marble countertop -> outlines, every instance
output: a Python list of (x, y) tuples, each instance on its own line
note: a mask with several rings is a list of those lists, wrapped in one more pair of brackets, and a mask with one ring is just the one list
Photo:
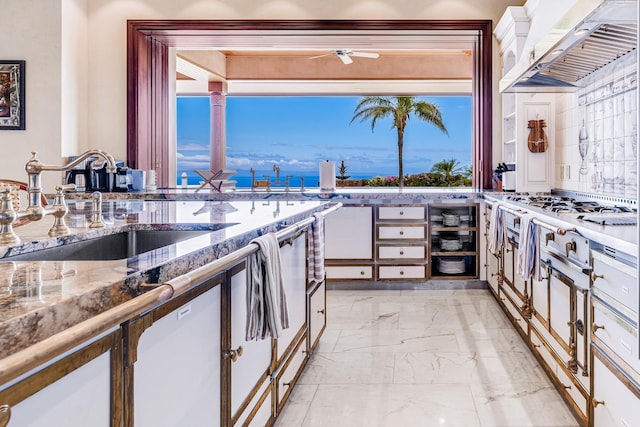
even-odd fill
[(638, 256), (638, 232), (637, 227), (632, 225), (626, 226), (622, 226), (602, 225), (578, 219), (579, 213), (558, 213), (550, 212), (534, 206), (521, 204), (504, 200), (503, 195), (497, 194), (488, 194), (484, 196), (485, 200), (492, 202), (499, 202), (512, 209), (533, 214), (538, 219), (552, 226), (564, 228), (570, 228), (575, 227), (581, 235), (591, 240), (634, 256)]
[[(247, 189), (236, 189), (220, 192), (206, 188), (196, 192), (197, 186), (187, 189), (161, 189), (153, 191), (103, 193), (103, 198), (108, 199), (172, 200), (224, 200), (228, 201), (242, 200), (336, 200), (345, 203), (357, 203), (361, 202), (372, 203), (384, 200), (390, 200), (408, 202), (425, 202), (438, 199), (478, 199), (482, 197), (483, 191), (478, 191), (465, 187), (429, 188), (425, 187), (352, 187), (338, 188), (332, 193), (321, 192), (319, 188), (306, 189), (301, 192), (299, 188), (292, 188), (289, 192), (281, 187), (275, 187), (268, 191), (262, 188), (253, 190)], [(87, 193), (67, 193), (68, 199), (89, 197)], [(54, 195), (48, 195), (50, 199)]]
[[(0, 246), (0, 359), (66, 329), (93, 316), (134, 298), (152, 287), (197, 268), (247, 245), (254, 238), (264, 233), (277, 231), (324, 209), (327, 202), (319, 200), (275, 201), (167, 201), (105, 200), (103, 206), (103, 216), (107, 226), (102, 229), (88, 229), (91, 202), (72, 199), (66, 219), (71, 231), (70, 236), (51, 238), (46, 235), (54, 220), (48, 216), (39, 221), (25, 224), (14, 229), (23, 243), (11, 246)], [(212, 224), (230, 224), (227, 227), (126, 259), (103, 261), (11, 261), (11, 256), (129, 230), (198, 229), (208, 231), (212, 229)]]

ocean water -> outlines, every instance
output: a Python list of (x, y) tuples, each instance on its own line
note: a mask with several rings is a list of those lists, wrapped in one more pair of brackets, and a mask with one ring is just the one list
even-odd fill
[[(319, 174), (297, 174), (290, 178), (289, 185), (292, 188), (299, 188), (301, 185), (301, 176), (304, 176), (304, 184), (305, 188), (315, 188), (319, 187)], [(236, 188), (251, 188), (251, 175), (249, 174), (238, 173), (229, 179), (236, 181)], [(199, 185), (202, 180), (202, 178), (194, 173), (187, 171), (189, 185)], [(281, 176), (281, 184), (275, 184), (275, 174), (272, 173), (268, 175), (271, 177), (271, 188), (285, 187), (285, 176)], [(362, 179), (371, 178), (371, 175), (355, 175), (350, 177), (350, 179)], [(182, 183), (180, 178), (182, 171), (179, 171), (176, 185), (179, 187)], [(263, 179), (259, 173), (256, 173), (256, 180)], [(339, 180), (336, 180), (336, 185), (339, 186)]]

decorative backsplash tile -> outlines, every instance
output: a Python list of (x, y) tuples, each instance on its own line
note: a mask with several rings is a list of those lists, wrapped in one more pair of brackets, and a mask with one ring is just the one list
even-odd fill
[(558, 95), (557, 111), (558, 125), (556, 129), (556, 149), (555, 170), (568, 168), (571, 172), (555, 179), (555, 187), (561, 189), (618, 196), (638, 200), (638, 157), (637, 148), (638, 126), (637, 119), (638, 99), (636, 53), (633, 53), (615, 62), (600, 70), (593, 76), (581, 82), (582, 88), (575, 93)]

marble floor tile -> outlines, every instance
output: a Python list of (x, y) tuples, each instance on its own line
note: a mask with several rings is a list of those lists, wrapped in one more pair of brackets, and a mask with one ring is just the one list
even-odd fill
[(472, 427), (480, 425), (468, 385), (390, 385), (371, 384), (367, 385), (319, 385), (301, 427), (317, 426), (382, 427), (404, 427), (457, 426)]
[(275, 427), (308, 427), (312, 426), (351, 427), (419, 426), (512, 427), (574, 427), (578, 424), (529, 349), (487, 289), (445, 290), (327, 291), (327, 327), (281, 414), (277, 418)]
[(578, 423), (556, 391), (550, 384), (528, 383), (517, 383), (512, 382), (503, 384), (489, 383), (474, 383), (470, 385), (482, 427), (503, 427), (514, 426), (521, 427), (578, 427)]
[(430, 383), (504, 383), (515, 381), (549, 384), (548, 380), (542, 371), (537, 369), (525, 353), (504, 352), (491, 356), (486, 356), (476, 353), (422, 352), (424, 353), (395, 353), (394, 383), (409, 383), (413, 384)]
[(453, 330), (403, 329), (378, 329), (376, 330), (343, 330), (334, 348), (334, 352), (376, 353), (440, 351), (446, 351), (455, 352), (459, 351), (458, 342)]
[(314, 353), (308, 362), (299, 383), (306, 384), (356, 384), (391, 383), (393, 378), (394, 364), (394, 356), (383, 353)]
[(277, 426), (286, 426), (297, 427), (302, 425), (311, 403), (315, 395), (318, 386), (298, 383), (294, 388), (289, 397), (287, 402), (282, 411), (278, 416), (277, 421)]

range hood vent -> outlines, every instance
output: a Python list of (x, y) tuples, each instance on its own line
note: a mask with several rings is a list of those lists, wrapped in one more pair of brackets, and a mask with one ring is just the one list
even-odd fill
[[(535, 47), (528, 59), (529, 64), (522, 64), (522, 59), (500, 82), (501, 92), (571, 92), (579, 89), (581, 80), (609, 64), (637, 50), (637, 1), (624, 1), (604, 0), (602, 4), (574, 27), (563, 31), (562, 36), (558, 37), (560, 30), (551, 30), (549, 39), (555, 37), (555, 43), (545, 39)], [(539, 54), (535, 51), (540, 48), (544, 51)]]

